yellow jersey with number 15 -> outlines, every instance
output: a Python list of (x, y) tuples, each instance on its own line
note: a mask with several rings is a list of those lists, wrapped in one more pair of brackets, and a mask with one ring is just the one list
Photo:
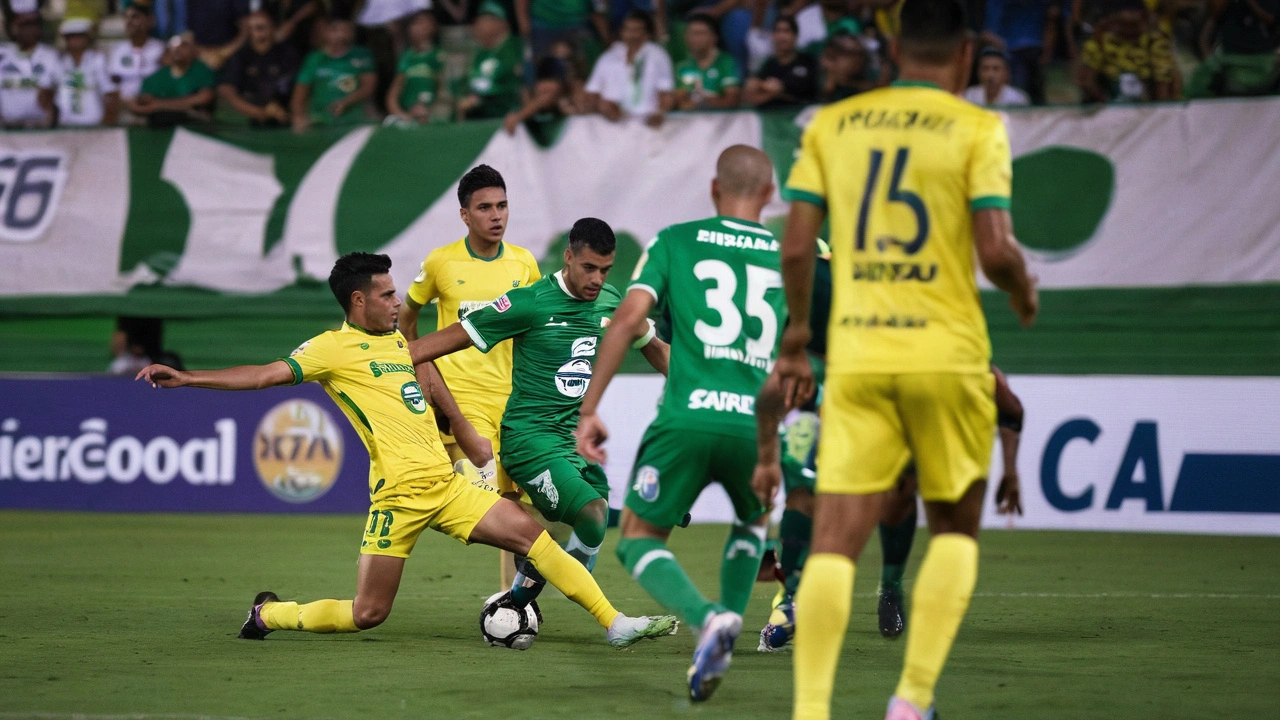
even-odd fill
[[(541, 278), (535, 257), (528, 250), (505, 243), (500, 244), (497, 256), (491, 259), (475, 255), (465, 238), (432, 251), (422, 264), (420, 272), (408, 290), (408, 297), (423, 307), (436, 300), (438, 330), (454, 324), (471, 312), (490, 304), (499, 297), (513, 289), (530, 285)], [(446, 383), (460, 404), (495, 403), (499, 418), (511, 390), (512, 349), (510, 341), (505, 341), (486, 354), (472, 347), (440, 358), (435, 361)]]
[(976, 283), (972, 212), (985, 208), (1010, 208), (1011, 166), (1008, 136), (1001, 118), (929, 84), (901, 82), (829, 105), (818, 112), (803, 136), (801, 151), (783, 192), (787, 200), (809, 202), (828, 209), (831, 232), (833, 294), (828, 340), (827, 373), (989, 372), (990, 343)]
[(452, 464), (440, 438), (437, 426), (423, 390), (417, 381), (405, 338), (397, 331), (375, 335), (345, 322), (341, 329), (323, 333), (304, 343), (288, 357), (282, 359), (292, 370), (295, 384), (307, 381), (317, 381), (347, 417), (367, 448), (371, 464), (369, 482), (370, 495), (386, 490), (393, 496), (415, 494), (453, 475)]

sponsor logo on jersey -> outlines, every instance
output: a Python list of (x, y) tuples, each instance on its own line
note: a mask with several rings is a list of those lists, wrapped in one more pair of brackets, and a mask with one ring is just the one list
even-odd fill
[(410, 381), (402, 386), (400, 392), (403, 402), (408, 409), (415, 414), (421, 414), (425, 413), (427, 405), (422, 388), (417, 381)]
[(746, 415), (754, 415), (754, 404), (755, 400), (754, 396), (723, 391), (696, 389), (690, 394), (688, 408), (694, 410), (711, 410), (719, 412), (734, 412)]
[(531, 481), (532, 487), (546, 498), (551, 508), (557, 508), (559, 499), (558, 490), (553, 482), (550, 470), (545, 470)]
[(582, 358), (574, 358), (560, 367), (555, 376), (555, 382), (558, 390), (562, 395), (572, 398), (580, 398), (584, 396), (588, 388), (592, 375), (592, 366), (590, 361)]
[(507, 295), (505, 294), (495, 300), (492, 304), (499, 313), (503, 313), (511, 308), (511, 303)]
[(414, 366), (400, 363), (382, 363), (375, 361), (370, 361), (369, 366), (374, 379), (386, 374), (403, 373), (414, 374)]
[(313, 501), (324, 495), (333, 485), (341, 468), (343, 447), (340, 430), (326, 410), (309, 400), (293, 399), (278, 404), (264, 415), (255, 434), (253, 460), (261, 482), (272, 495), (289, 503), (304, 503)]
[(642, 499), (648, 502), (653, 502), (657, 500), (660, 492), (659, 481), (659, 472), (656, 468), (647, 465), (640, 467), (637, 471), (635, 481), (632, 487)]
[(858, 262), (854, 264), (853, 280), (858, 281), (883, 282), (899, 282), (916, 281), (924, 283), (932, 282), (936, 278), (938, 267), (937, 263), (926, 265), (916, 263), (894, 262)]
[(729, 233), (702, 229), (698, 231), (697, 241), (715, 244), (726, 247), (760, 250), (776, 252), (780, 249), (776, 239), (763, 237)]
[(573, 342), (572, 347), (571, 356), (575, 358), (584, 357), (595, 357), (598, 340), (596, 336), (580, 337)]

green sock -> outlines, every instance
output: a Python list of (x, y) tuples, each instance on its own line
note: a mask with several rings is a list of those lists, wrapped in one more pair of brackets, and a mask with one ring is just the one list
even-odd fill
[(670, 611), (675, 613), (689, 626), (698, 628), (702, 626), (708, 613), (723, 609), (702, 595), (662, 541), (648, 538), (624, 538), (617, 544), (616, 555), (628, 571), (652, 597)]
[(899, 525), (880, 524), (879, 529), (882, 548), (883, 562), (881, 581), (882, 588), (901, 590), (906, 564), (909, 557), (915, 535), (918, 516), (914, 510)]
[(781, 546), (780, 566), (785, 578), (785, 587), (788, 595), (794, 595), (798, 586), (810, 545), (812, 529), (812, 518), (798, 511), (789, 509), (784, 511), (779, 528), (779, 539)]
[(760, 567), (766, 528), (761, 526), (745, 526), (734, 523), (727, 540), (721, 566), (721, 588), (720, 603), (731, 611), (740, 615), (744, 613), (749, 602)]

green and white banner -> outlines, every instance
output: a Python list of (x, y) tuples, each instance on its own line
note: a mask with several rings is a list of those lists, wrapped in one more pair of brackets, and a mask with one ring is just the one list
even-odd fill
[[(455, 190), (463, 172), (485, 162), (504, 173), (512, 208), (508, 239), (554, 264), (567, 229), (581, 216), (606, 219), (622, 237), (615, 282), (623, 282), (644, 241), (665, 225), (713, 213), (709, 189), (718, 152), (735, 142), (764, 147), (786, 179), (805, 115), (736, 113), (672, 116), (661, 129), (588, 117), (567, 120), (548, 146), (522, 129), (510, 136), (492, 122), (410, 129), (363, 127), (306, 134), (241, 129), (111, 130), (0, 134), (0, 319), (138, 314), (172, 318), (329, 317), (335, 310), (322, 283), (335, 257), (352, 249), (389, 253), (398, 284), (405, 287), (426, 253), (462, 235)], [(1142, 338), (1179, 329), (1186, 342), (1226, 343), (1227, 374), (1278, 374), (1276, 302), (1280, 297), (1280, 206), (1273, 198), (1280, 181), (1280, 154), (1273, 149), (1280, 99), (1164, 106), (1021, 111), (1007, 116), (1015, 159), (1014, 225), (1045, 291), (1045, 322), (1058, 310), (1060, 347), (1084, 328)], [(1090, 367), (1088, 361), (1064, 367), (1025, 366), (1039, 372), (1152, 372), (1152, 368)], [(1012, 328), (995, 295), (987, 299), (994, 334)], [(772, 227), (780, 227), (787, 208), (779, 198), (765, 211)], [(1087, 334), (1086, 345), (1111, 346), (1105, 334)]]

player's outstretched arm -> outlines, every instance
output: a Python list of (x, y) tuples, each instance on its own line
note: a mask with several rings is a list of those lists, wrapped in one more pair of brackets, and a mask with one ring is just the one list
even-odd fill
[(429, 334), (410, 342), (409, 349), (413, 362), (415, 366), (472, 346), (474, 343), (462, 323), (456, 323), (445, 328)]
[(1024, 410), (1019, 398), (1013, 393), (1004, 374), (998, 368), (991, 366), (996, 380), (995, 398), (997, 407), (998, 427), (1001, 443), (1004, 471), (996, 496), (998, 514), (1023, 514), (1020, 496), (1020, 481), (1017, 469), (1017, 458), (1024, 415)]
[(463, 415), (434, 362), (427, 362), (418, 366), (428, 382), (428, 395), (432, 405), (448, 419), (452, 433), (459, 447), (470, 461), (478, 468), (482, 468), (494, 459), (491, 441), (479, 435), (467, 418)]
[(164, 365), (154, 364), (142, 369), (134, 380), (143, 380), (155, 387), (170, 388), (187, 386), (223, 390), (255, 390), (280, 385), (292, 384), (295, 378), (293, 370), (282, 360), (263, 365), (241, 366), (215, 370), (179, 371)]
[(1010, 303), (1024, 328), (1031, 326), (1038, 311), (1038, 295), (1034, 278), (1028, 273), (1023, 255), (1014, 237), (1009, 210), (994, 208), (989, 208), (973, 212), (973, 226), (977, 256), (984, 273), (993, 284), (1010, 295)]
[[(581, 406), (579, 423), (575, 432), (578, 454), (590, 461), (600, 463), (605, 461), (606, 455), (602, 446), (608, 435), (606, 427), (596, 414), (602, 397), (612, 378), (618, 371), (628, 350), (634, 343), (650, 334), (652, 329), (647, 317), (655, 302), (653, 296), (643, 289), (631, 289), (614, 312), (609, 326), (597, 350), (597, 357), (588, 389)], [(657, 338), (651, 338), (647, 344), (651, 344)]]
[(780, 376), (775, 371), (768, 376), (757, 395), (755, 406), (757, 430), (757, 461), (752, 480), (752, 487), (764, 506), (771, 507), (782, 480), (780, 458), (781, 453), (778, 428), (786, 413)]
[(818, 237), (826, 212), (824, 208), (806, 201), (796, 201), (791, 204), (781, 248), (781, 262), (784, 288), (789, 314), (788, 323), (783, 335), (775, 370), (779, 377), (784, 404), (788, 408), (798, 407), (811, 397), (815, 389), (815, 380), (805, 351), (812, 337), (809, 318), (811, 306), (817, 248), (814, 238)]

